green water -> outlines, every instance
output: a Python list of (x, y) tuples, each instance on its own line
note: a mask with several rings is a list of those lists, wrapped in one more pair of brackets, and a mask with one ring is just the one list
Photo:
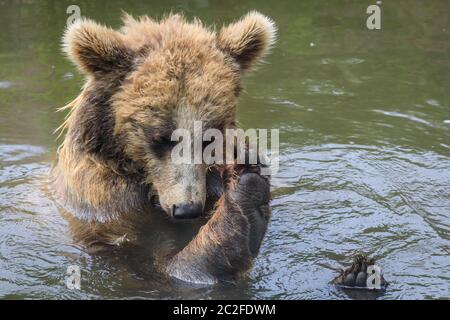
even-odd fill
[[(0, 298), (226, 298), (325, 299), (372, 298), (387, 299), (450, 298), (450, 44), (450, 6), (448, 1), (385, 1), (381, 4), (382, 30), (367, 30), (365, 9), (372, 1), (162, 1), (1, 1), (0, 7)], [(69, 4), (79, 4), (82, 15), (116, 27), (120, 25), (120, 10), (159, 17), (170, 11), (180, 11), (218, 26), (232, 21), (254, 8), (272, 17), (279, 27), (279, 42), (259, 70), (246, 78), (246, 89), (240, 101), (239, 119), (243, 127), (280, 128), (280, 171), (272, 178), (273, 218), (258, 258), (248, 278), (239, 284), (200, 289), (169, 284), (144, 265), (145, 252), (130, 251), (108, 256), (90, 255), (72, 241), (65, 222), (42, 187), (58, 144), (52, 132), (63, 120), (64, 114), (54, 112), (76, 96), (83, 82), (82, 78), (60, 52), (60, 40), (67, 18), (66, 9)], [(348, 264), (352, 254), (361, 251), (376, 256), (390, 285), (385, 293), (377, 295), (359, 294), (338, 289), (328, 284), (335, 274), (334, 269)], [(67, 265), (78, 264), (82, 271), (82, 287), (80, 291), (67, 289), (64, 282)]]

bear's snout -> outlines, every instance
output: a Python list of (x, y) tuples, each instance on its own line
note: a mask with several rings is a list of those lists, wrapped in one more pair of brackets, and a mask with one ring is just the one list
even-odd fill
[(173, 207), (172, 213), (174, 218), (179, 219), (191, 219), (196, 218), (202, 215), (203, 209), (203, 205), (199, 203), (195, 204), (196, 203), (185, 203), (187, 204), (175, 205)]

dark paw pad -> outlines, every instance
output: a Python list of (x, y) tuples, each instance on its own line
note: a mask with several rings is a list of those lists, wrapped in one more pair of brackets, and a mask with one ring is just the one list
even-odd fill
[(265, 178), (256, 173), (244, 173), (240, 178), (235, 190), (232, 194), (232, 196), (235, 201), (240, 207), (243, 213), (248, 219), (250, 229), (249, 240), (250, 250), (253, 256), (257, 255), (261, 242), (267, 229), (267, 225), (271, 215), (271, 210), (269, 205), (270, 197), (270, 187), (268, 179)]

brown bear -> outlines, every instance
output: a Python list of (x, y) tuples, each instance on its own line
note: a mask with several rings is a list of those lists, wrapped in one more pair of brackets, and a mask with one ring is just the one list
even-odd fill
[(80, 95), (66, 107), (71, 111), (62, 127), (67, 132), (58, 152), (58, 160), (51, 172), (51, 184), (55, 199), (66, 214), (76, 238), (91, 246), (102, 243), (119, 245), (132, 240), (143, 215), (159, 215), (152, 209), (157, 201), (164, 212), (174, 219), (189, 219), (203, 216), (205, 222), (193, 239), (179, 252), (165, 253), (161, 266), (163, 271), (172, 277), (189, 282), (211, 284), (223, 279), (234, 280), (246, 273), (257, 254), (271, 214), (269, 205), (270, 195), (268, 178), (260, 174), (259, 165), (236, 165), (174, 164), (171, 160), (171, 133), (178, 128), (192, 130), (193, 121), (202, 121), (203, 129), (214, 128), (223, 132), (227, 129), (236, 127), (236, 105), (241, 89), (242, 75), (257, 63), (273, 44), (276, 30), (272, 20), (256, 12), (251, 12), (240, 20), (222, 28), (218, 33), (203, 26), (201, 21), (187, 22), (182, 15), (172, 14), (158, 22), (146, 16), (136, 19), (125, 13), (123, 27), (117, 31), (86, 19), (81, 19), (68, 27), (63, 38), (64, 49), (68, 56), (86, 76), (86, 82)]

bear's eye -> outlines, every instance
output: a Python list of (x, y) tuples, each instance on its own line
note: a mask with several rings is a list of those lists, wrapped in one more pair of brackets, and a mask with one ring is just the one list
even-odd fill
[(150, 144), (151, 148), (157, 153), (163, 153), (167, 151), (169, 151), (179, 142), (175, 141), (172, 141), (170, 137), (171, 136), (154, 135), (151, 139)]

